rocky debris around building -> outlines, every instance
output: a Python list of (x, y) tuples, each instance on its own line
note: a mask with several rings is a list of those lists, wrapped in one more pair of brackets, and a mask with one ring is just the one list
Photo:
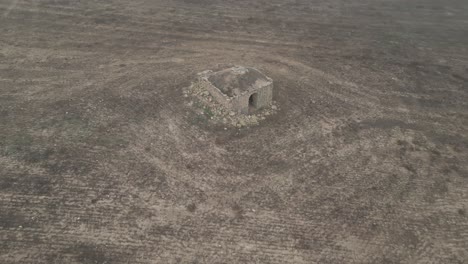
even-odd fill
[(239, 128), (257, 125), (270, 116), (276, 114), (279, 110), (279, 108), (274, 100), (273, 103), (270, 107), (263, 108), (255, 112), (255, 114), (247, 115), (239, 114), (233, 111), (230, 111), (220, 104), (216, 102), (209, 92), (201, 85), (197, 82), (193, 82), (191, 86), (183, 89), (183, 96), (189, 100), (188, 105), (197, 109), (197, 113), (201, 115), (205, 115), (209, 121), (215, 124), (221, 124), (225, 127), (232, 127)]

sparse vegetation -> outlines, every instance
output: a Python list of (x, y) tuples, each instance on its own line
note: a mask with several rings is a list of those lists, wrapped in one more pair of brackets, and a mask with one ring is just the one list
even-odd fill
[(462, 216), (466, 216), (466, 210), (463, 208), (461, 208), (457, 210), (458, 214)]
[(204, 114), (209, 118), (207, 119), (212, 119), (214, 117), (214, 113), (212, 111), (209, 107), (204, 107), (203, 110)]

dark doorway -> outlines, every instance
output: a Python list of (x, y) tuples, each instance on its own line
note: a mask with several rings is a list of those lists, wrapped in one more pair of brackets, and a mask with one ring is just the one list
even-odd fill
[(257, 108), (257, 99), (258, 95), (259, 94), (256, 93), (252, 94), (249, 98), (249, 107), (252, 107)]
[(257, 108), (257, 103), (258, 95), (259, 94), (256, 93), (252, 94), (249, 98), (249, 112), (254, 112)]

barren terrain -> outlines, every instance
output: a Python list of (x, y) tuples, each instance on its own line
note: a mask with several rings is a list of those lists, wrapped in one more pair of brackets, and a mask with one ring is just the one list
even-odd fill
[[(132, 263), (468, 263), (468, 4), (467, 0), (156, 0), (36, 0), (0, 0), (0, 263)], [(258, 68), (275, 81), (274, 97), (281, 111), (251, 128), (225, 128), (214, 125), (187, 104), (182, 92), (198, 73), (221, 63), (231, 63)]]

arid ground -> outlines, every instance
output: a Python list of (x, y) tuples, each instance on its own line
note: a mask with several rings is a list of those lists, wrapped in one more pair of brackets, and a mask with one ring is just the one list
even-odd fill
[[(468, 1), (462, 0), (132, 0), (0, 0), (0, 263), (100, 263), (432, 263), (468, 263)], [(182, 93), (200, 71), (209, 69), (222, 62), (258, 68), (275, 81), (274, 97), (281, 111), (253, 127), (224, 129), (189, 107)]]

